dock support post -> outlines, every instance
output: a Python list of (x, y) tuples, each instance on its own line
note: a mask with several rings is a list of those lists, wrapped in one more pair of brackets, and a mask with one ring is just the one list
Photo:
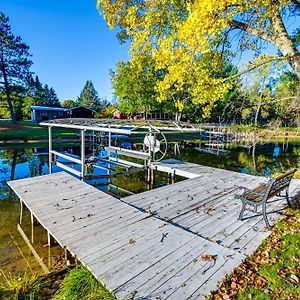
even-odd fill
[(153, 189), (154, 185), (154, 169), (151, 169), (151, 189)]
[(174, 170), (171, 175), (171, 180), (173, 185), (175, 182), (175, 170)]
[(20, 198), (20, 217), (19, 224), (21, 225), (22, 224), (23, 212), (23, 202)]
[(54, 239), (51, 235), (49, 231), (47, 231), (48, 245), (50, 249), (52, 247), (54, 243)]
[(32, 245), (34, 242), (34, 217), (32, 213), (31, 214), (31, 239)]
[[(108, 159), (110, 162), (111, 152), (111, 147), (112, 135), (110, 131), (108, 134), (109, 135), (108, 144), (108, 149), (107, 151)], [(108, 164), (108, 169), (107, 174), (109, 175), (108, 180), (108, 185), (111, 181), (110, 180), (111, 168), (111, 164)]]
[(81, 179), (83, 180), (85, 176), (85, 130), (81, 130)]
[(49, 174), (52, 174), (52, 130), (51, 126), (48, 126), (48, 130), (49, 146)]

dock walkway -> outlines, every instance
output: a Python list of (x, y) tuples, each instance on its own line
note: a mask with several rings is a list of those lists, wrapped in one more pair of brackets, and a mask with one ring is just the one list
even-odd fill
[[(157, 170), (190, 178), (173, 184), (156, 189), (154, 194), (151, 190), (139, 194), (126, 197), (121, 200), (127, 203), (145, 211), (160, 219), (168, 222), (204, 238), (244, 255), (249, 255), (261, 244), (262, 240), (269, 236), (270, 231), (266, 229), (265, 224), (262, 218), (258, 217), (242, 221), (238, 220), (239, 213), (241, 208), (240, 200), (235, 199), (235, 195), (241, 192), (240, 186), (252, 188), (263, 182), (267, 182), (268, 178), (255, 176), (189, 163), (179, 161), (174, 159), (172, 159), (152, 164), (152, 168)], [(282, 217), (282, 211), (286, 206), (286, 201), (277, 197), (277, 201), (268, 204), (267, 211), (278, 211), (278, 213), (272, 213), (269, 217), (271, 224)], [(290, 195), (292, 196), (300, 191), (300, 180), (292, 180), (290, 187)]]
[[(224, 275), (243, 259), (244, 255), (236, 255), (233, 251), (218, 245), (166, 222), (153, 217), (106, 194), (64, 172), (9, 182), (10, 186), (33, 214), (42, 226), (46, 228), (62, 247), (66, 247), (74, 256), (93, 273), (95, 277), (120, 299), (184, 299), (195, 296), (196, 291), (200, 291), (205, 294), (209, 292)], [(206, 256), (215, 257), (215, 263), (201, 258)]]
[[(217, 288), (217, 283), (241, 263), (245, 256), (253, 251), (269, 233), (260, 218), (238, 221), (237, 216), (241, 205), (234, 197), (239, 185), (253, 186), (267, 179), (211, 168), (194, 165), (190, 168), (186, 167), (183, 171), (192, 175), (187, 180), (119, 200), (63, 172), (9, 182), (11, 187), (40, 223), (58, 242), (61, 246), (66, 248), (84, 265), (93, 273), (95, 277), (120, 299), (202, 299), (211, 291)], [(300, 185), (300, 181), (292, 181), (291, 193), (298, 192)], [(273, 208), (277, 207), (283, 201), (272, 204)], [(280, 218), (279, 214), (274, 214), (273, 220)], [(175, 168), (163, 165), (159, 168)]]

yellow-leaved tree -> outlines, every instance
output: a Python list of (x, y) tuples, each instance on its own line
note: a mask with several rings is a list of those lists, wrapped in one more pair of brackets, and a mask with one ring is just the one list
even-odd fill
[[(288, 32), (285, 23), (300, 14), (300, 0), (174, 0), (98, 0), (97, 7), (103, 15), (111, 29), (119, 28), (118, 36), (120, 40), (130, 39), (131, 68), (136, 72), (143, 72), (143, 62), (149, 58), (153, 61), (157, 70), (163, 70), (164, 77), (156, 82), (157, 101), (174, 101), (179, 111), (183, 109), (186, 103), (191, 100), (196, 104), (200, 104), (204, 107), (203, 112), (204, 116), (209, 116), (212, 109), (218, 101), (230, 87), (230, 81), (223, 78), (219, 75), (226, 62), (227, 49), (230, 49), (230, 42), (236, 32), (240, 33), (234, 41), (238, 43), (232, 49), (236, 51), (250, 49), (258, 53), (263, 42), (272, 44), (279, 50), (280, 54), (270, 60), (278, 59), (285, 60), (300, 78), (300, 54), (293, 40), (292, 34)], [(188, 98), (178, 97), (183, 90)], [(300, 32), (295, 28), (295, 35)], [(260, 65), (266, 62), (260, 60)], [(266, 61), (270, 61), (269, 57)]]

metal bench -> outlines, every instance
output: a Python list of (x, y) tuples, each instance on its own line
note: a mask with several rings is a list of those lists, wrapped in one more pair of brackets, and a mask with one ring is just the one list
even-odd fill
[[(239, 220), (243, 220), (261, 215), (263, 215), (267, 228), (271, 227), (268, 221), (266, 208), (268, 200), (273, 197), (280, 194), (285, 189), (285, 197), (289, 206), (292, 206), (289, 197), (289, 186), (294, 173), (298, 170), (294, 169), (276, 178), (270, 179), (268, 183), (263, 183), (259, 185), (253, 189), (249, 189), (245, 187), (240, 187), (244, 189), (244, 193), (240, 195), (236, 195), (236, 199), (237, 198), (242, 200), (242, 209), (239, 216)], [(252, 216), (244, 218), (243, 216), (246, 209), (246, 205), (249, 205), (254, 208), (256, 214)], [(259, 205), (262, 205), (262, 209), (261, 213), (257, 213), (257, 209)]]

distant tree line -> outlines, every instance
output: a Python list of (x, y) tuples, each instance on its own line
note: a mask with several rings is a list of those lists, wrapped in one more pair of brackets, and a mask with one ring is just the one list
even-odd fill
[(145, 67), (146, 71), (142, 74), (131, 71), (129, 62), (118, 62), (116, 71), (111, 73), (114, 92), (117, 97), (117, 102), (119, 110), (129, 116), (133, 116), (136, 111), (140, 111), (149, 112), (153, 110), (159, 109), (166, 112), (172, 112), (180, 118), (189, 119), (194, 122), (232, 123), (260, 125), (270, 124), (278, 126), (300, 126), (300, 84), (298, 76), (293, 71), (283, 66), (279, 73), (277, 64), (273, 62), (262, 66), (244, 75), (243, 77), (234, 77), (238, 72), (238, 68), (230, 63), (226, 63), (216, 76), (221, 76), (225, 78), (235, 78), (230, 80), (230, 86), (219, 100), (215, 102), (213, 106), (210, 110), (210, 114), (205, 114), (206, 104), (197, 104), (193, 103), (191, 94), (184, 90), (176, 96), (180, 99), (184, 101), (184, 105), (180, 110), (173, 97), (161, 102), (157, 100), (158, 93), (155, 88), (156, 81), (161, 75), (153, 68)]

